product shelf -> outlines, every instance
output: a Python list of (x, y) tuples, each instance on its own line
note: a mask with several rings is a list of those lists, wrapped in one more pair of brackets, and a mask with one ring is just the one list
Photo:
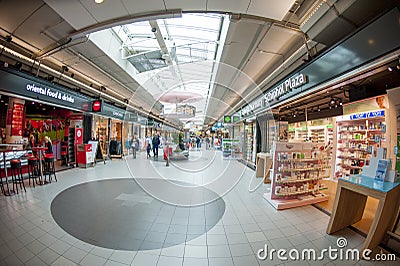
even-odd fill
[(326, 169), (328, 169), (331, 167), (327, 166), (322, 166), (324, 167), (320, 167), (304, 168), (288, 169), (282, 169), (281, 172), (289, 172), (306, 171), (318, 171)]
[(319, 188), (317, 189), (312, 189), (301, 191), (292, 192), (276, 193), (276, 195), (281, 197), (290, 196), (300, 195), (302, 194), (315, 193), (319, 191), (319, 190), (328, 189), (326, 188)]
[(318, 158), (311, 158), (295, 159), (282, 159), (277, 161), (280, 162), (297, 162), (314, 161), (327, 160), (331, 160), (331, 157), (318, 157), (320, 158), (316, 157)]
[(314, 178), (300, 179), (295, 179), (277, 180), (276, 182), (277, 184), (281, 184), (298, 183), (302, 183), (306, 182), (311, 181), (321, 180), (325, 178), (327, 178), (330, 176), (322, 176)]
[[(328, 200), (328, 196), (318, 192), (323, 188), (320, 180), (330, 177), (326, 170), (330, 168), (329, 162), (331, 158), (326, 152), (322, 153), (319, 149), (319, 145), (310, 142), (306, 143), (292, 143), (278, 142), (274, 142), (273, 151), (274, 155), (273, 168), (271, 179), (271, 192), (264, 195), (265, 199), (276, 209), (284, 209), (312, 204), (319, 202)], [(304, 179), (287, 178), (288, 173), (298, 173), (299, 177)], [(299, 168), (292, 168), (295, 164)], [(300, 156), (305, 158), (296, 158)]]

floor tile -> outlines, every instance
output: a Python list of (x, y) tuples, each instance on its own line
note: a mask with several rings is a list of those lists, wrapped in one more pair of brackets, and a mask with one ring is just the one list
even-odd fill
[[(209, 266), (234, 266), (232, 258), (209, 258)], [(249, 266), (251, 265), (246, 265)]]
[(232, 255), (233, 256), (240, 256), (253, 255), (253, 251), (250, 245), (251, 244), (245, 243), (241, 243), (243, 244), (237, 244), (229, 245)]
[(39, 241), (36, 241), (32, 242), (25, 246), (32, 252), (32, 253), (36, 255), (38, 254), (45, 249), (46, 249), (46, 246), (39, 242)]
[(56, 261), (55, 261), (50, 265), (55, 266), (74, 266), (77, 264), (61, 256), (59, 257), (58, 257)]
[(193, 258), (207, 258), (207, 246), (192, 246), (186, 245), (184, 255), (186, 259), (186, 257)]
[(49, 265), (53, 263), (60, 255), (55, 252), (52, 250), (48, 248), (45, 249), (36, 256), (41, 259), (44, 262)]
[(142, 254), (138, 253), (133, 260), (132, 264), (130, 265), (139, 266), (144, 266), (142, 265), (150, 266), (157, 265), (157, 263), (159, 256), (155, 255), (147, 254)]
[(43, 261), (38, 258), (40, 257), (34, 257), (32, 258), (24, 264), (26, 265), (24, 266), (44, 266), (49, 265), (43, 262)]
[(89, 266), (94, 266), (103, 265), (105, 264), (107, 260), (106, 259), (89, 253), (86, 257), (84, 257), (82, 261), (81, 260), (80, 265)]
[(249, 242), (254, 242), (265, 241), (266, 239), (266, 238), (263, 232), (259, 231), (261, 232), (256, 232), (246, 233), (246, 236)]
[(31, 259), (35, 256), (30, 250), (25, 247), (23, 247), (14, 254), (19, 258), (19, 260), (24, 263), (25, 263)]
[(207, 233), (207, 244), (210, 245), (224, 245), (228, 244), (228, 243), (227, 239), (225, 235), (208, 235)]
[(251, 266), (259, 265), (258, 260), (253, 256), (241, 256), (239, 257), (233, 257), (234, 264), (237, 265), (253, 265)]
[(103, 265), (106, 266), (125, 266), (129, 264), (125, 264), (110, 260), (107, 260), (105, 264)]
[(14, 254), (12, 254), (10, 255), (4, 259), (4, 260), (6, 264), (6, 265), (10, 265), (14, 266), (23, 265), (23, 262)]
[(91, 249), (89, 253), (100, 257), (108, 259), (112, 254), (115, 251), (113, 250), (101, 247), (97, 247), (96, 245), (92, 250)]
[(183, 261), (183, 266), (208, 266), (208, 259), (204, 258), (187, 258), (185, 257)]
[(183, 258), (174, 257), (160, 256), (157, 263), (157, 266), (169, 266), (182, 265), (183, 261)]
[(161, 254), (163, 256), (179, 257), (183, 257), (185, 248), (185, 245), (181, 244), (183, 245), (177, 245), (169, 247), (166, 247), (162, 249)]
[(64, 254), (68, 249), (72, 247), (71, 245), (61, 240), (57, 240), (49, 247), (60, 255)]
[(136, 252), (128, 251), (123, 251), (115, 250), (109, 258), (109, 260), (115, 261), (121, 263), (128, 264), (129, 266), (133, 260), (136, 254)]
[(78, 263), (86, 256), (88, 252), (82, 250), (75, 247), (72, 247), (66, 251), (62, 256), (76, 263)]
[(231, 253), (228, 245), (217, 245), (215, 246), (208, 246), (208, 257), (210, 258), (223, 257), (227, 257), (232, 258)]

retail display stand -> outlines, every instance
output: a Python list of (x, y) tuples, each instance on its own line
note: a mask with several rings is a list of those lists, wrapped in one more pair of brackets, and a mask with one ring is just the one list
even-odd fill
[(395, 178), (395, 171), (391, 170), (391, 160), (385, 158), (384, 149), (378, 149), (376, 157), (371, 157), (369, 166), (363, 166), (363, 175), (354, 175), (344, 178), (339, 178), (334, 205), (327, 229), (327, 233), (331, 234), (336, 232), (361, 220), (363, 216), (364, 210), (368, 197), (372, 197), (378, 199), (378, 203), (372, 223), (364, 242), (362, 246), (362, 250), (375, 248), (384, 240), (387, 233), (394, 230), (395, 221), (399, 211), (400, 183)]
[(328, 196), (322, 193), (321, 190), (328, 189), (320, 181), (324, 178), (330, 177), (327, 173), (330, 166), (328, 162), (330, 161), (331, 157), (327, 155), (325, 151), (320, 151), (314, 143), (300, 143), (274, 142), (273, 147), (273, 168), (271, 180), (271, 191), (264, 194), (264, 198), (274, 207), (278, 210), (307, 205), (328, 200)]
[(238, 139), (230, 139), (224, 138), (222, 141), (222, 153), (223, 159), (238, 159), (242, 157), (242, 153), (240, 151), (240, 143)]
[(363, 166), (369, 165), (371, 156), (372, 158), (375, 154), (378, 147), (385, 147), (386, 138), (385, 137), (386, 130), (385, 117), (385, 110), (378, 110), (369, 112), (353, 114), (340, 117), (337, 120), (337, 146), (334, 178), (346, 177), (355, 174), (361, 174)]

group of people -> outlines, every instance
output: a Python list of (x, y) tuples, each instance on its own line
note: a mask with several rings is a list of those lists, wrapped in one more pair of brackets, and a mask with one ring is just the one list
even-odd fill
[[(145, 143), (147, 158), (152, 158), (150, 157), (158, 158), (158, 150), (160, 146), (162, 137), (158, 133), (154, 133), (153, 136), (149, 135), (147, 135), (145, 139)], [(140, 143), (138, 137), (135, 135), (133, 135), (131, 140), (130, 141), (130, 146), (133, 152), (133, 158), (136, 158), (136, 153), (140, 148)], [(153, 153), (153, 156), (150, 154)]]
[(154, 133), (152, 138), (149, 134), (146, 138), (146, 150), (147, 154), (146, 158), (151, 158), (151, 149), (153, 152), (153, 156), (154, 158), (158, 158), (158, 150), (161, 143), (160, 136), (160, 135), (156, 133)]
[[(49, 136), (45, 136), (44, 139), (44, 146), (46, 147), (45, 154), (53, 154), (53, 151), (52, 142)], [(34, 135), (30, 135), (26, 149), (33, 149), (31, 148), (36, 147), (36, 143)]]

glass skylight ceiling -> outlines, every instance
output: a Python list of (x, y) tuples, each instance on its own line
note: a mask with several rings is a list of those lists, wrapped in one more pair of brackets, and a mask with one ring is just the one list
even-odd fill
[[(203, 121), (208, 97), (213, 73), (216, 69), (214, 66), (218, 49), (222, 49), (219, 45), (222, 25), (224, 17), (219, 14), (190, 14), (184, 13), (181, 18), (162, 19), (154, 21), (146, 21), (113, 27), (113, 29), (122, 41), (122, 58), (129, 61), (139, 72), (134, 78), (154, 96), (164, 93), (173, 86), (175, 91), (191, 92), (205, 96), (198, 102), (190, 104), (196, 106), (196, 117)], [(152, 80), (154, 84), (149, 85), (147, 80)], [(180, 86), (175, 85), (178, 78)], [(172, 65), (173, 69), (165, 68)]]
[[(135, 67), (140, 72), (148, 71), (167, 66), (167, 55), (171, 60), (170, 64), (177, 64), (210, 60), (214, 60), (218, 44), (221, 25), (221, 15), (217, 14), (183, 14), (181, 18), (162, 19), (156, 21), (159, 30), (166, 47), (161, 47), (162, 45), (157, 39), (158, 32), (153, 32), (152, 27), (148, 21), (139, 22), (115, 27), (113, 28), (122, 41), (122, 45), (124, 57), (130, 61)], [(139, 65), (145, 62), (144, 66)]]

